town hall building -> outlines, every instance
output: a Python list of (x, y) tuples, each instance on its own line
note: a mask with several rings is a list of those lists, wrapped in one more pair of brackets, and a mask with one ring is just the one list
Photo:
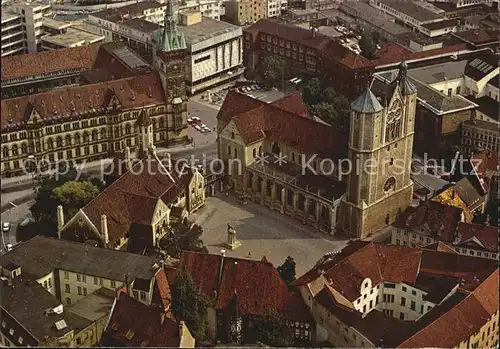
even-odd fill
[[(410, 178), (416, 99), (416, 87), (407, 79), (407, 65), (402, 62), (398, 77), (376, 96), (369, 87), (351, 104), (349, 132), (318, 121), (310, 115), (298, 92), (269, 104), (233, 91), (229, 92), (218, 114), (217, 121), (219, 158), (226, 162), (230, 187), (239, 195), (310, 225), (330, 235), (341, 233), (362, 239), (395, 221), (396, 216), (408, 206), (412, 197), (413, 185)], [(352, 170), (347, 169), (348, 163), (352, 165)]]

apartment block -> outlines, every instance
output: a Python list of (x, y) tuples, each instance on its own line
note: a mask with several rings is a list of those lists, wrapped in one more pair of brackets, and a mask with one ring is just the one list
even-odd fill
[(43, 34), (42, 25), (42, 18), (51, 14), (51, 6), (47, 4), (33, 3), (14, 2), (2, 5), (1, 26), (1, 57), (17, 54), (28, 53), (32, 53), (41, 49), (41, 38)]
[[(236, 25), (243, 26), (252, 24), (262, 19), (267, 18), (270, 10), (268, 3), (268, 0), (232, 0), (226, 2), (225, 13), (226, 19), (230, 22)], [(274, 1), (274, 5), (278, 6), (277, 5), (277, 1)], [(273, 7), (273, 11), (277, 11), (275, 7)]]

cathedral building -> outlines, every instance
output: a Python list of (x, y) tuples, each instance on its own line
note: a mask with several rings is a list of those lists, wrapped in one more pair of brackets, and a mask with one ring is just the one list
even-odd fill
[(184, 60), (186, 46), (181, 37), (177, 34), (172, 6), (168, 6), (165, 18), (164, 39), (155, 51), (155, 58), (152, 66), (120, 43), (109, 43), (4, 58), (2, 62), (2, 86), (1, 119), (2, 140), (1, 177), (23, 174), (27, 159), (36, 161), (40, 170), (64, 161), (79, 163), (107, 158), (127, 147), (135, 150), (140, 143), (137, 119), (141, 113), (146, 113), (151, 120), (153, 132), (152, 141), (156, 147), (168, 147), (188, 143), (187, 128), (187, 101), (184, 82), (185, 70)]
[(392, 223), (398, 212), (402, 212), (409, 204), (412, 197), (413, 185), (410, 179), (416, 99), (416, 89), (407, 78), (407, 65), (402, 62), (398, 76), (391, 84), (386, 84), (384, 93), (377, 97), (368, 87), (351, 105), (349, 133), (323, 123), (310, 116), (298, 92), (268, 104), (233, 91), (229, 92), (218, 114), (218, 155), (226, 164), (230, 185), (239, 196), (252, 200), (331, 235), (341, 233), (360, 238), (364, 238)]

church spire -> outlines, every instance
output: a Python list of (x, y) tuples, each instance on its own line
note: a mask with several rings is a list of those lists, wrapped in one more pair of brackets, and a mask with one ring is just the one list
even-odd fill
[(408, 67), (408, 66), (405, 60), (400, 63), (398, 75), (396, 79), (396, 81), (399, 85), (399, 87), (400, 91), (403, 96), (412, 94), (417, 93), (416, 87), (415, 86), (410, 80), (407, 75)]
[(183, 32), (178, 29), (177, 24), (177, 17), (174, 8), (173, 0), (168, 0), (164, 18), (164, 26), (161, 41), (161, 45), (160, 49), (165, 52), (184, 49), (186, 48), (185, 38)]

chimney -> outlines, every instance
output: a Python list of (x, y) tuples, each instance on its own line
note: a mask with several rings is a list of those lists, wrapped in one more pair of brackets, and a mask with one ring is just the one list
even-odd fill
[(223, 268), (224, 264), (224, 259), (226, 252), (226, 250), (222, 249), (220, 253), (221, 254), (221, 258), (220, 262), (218, 280), (216, 293), (217, 291), (216, 297), (220, 292), (221, 284)]
[(130, 170), (131, 166), (131, 155), (130, 148), (127, 146), (125, 149), (125, 159), (126, 169), (127, 171)]
[(62, 229), (64, 226), (64, 216), (63, 207), (62, 205), (58, 205), (57, 208), (57, 214), (58, 232), (58, 236), (60, 240), (61, 238), (61, 233)]
[(130, 286), (129, 279), (129, 275), (127, 274), (125, 274), (125, 282), (126, 292), (128, 296), (132, 297), (132, 292)]
[(106, 249), (107, 248), (109, 243), (109, 238), (107, 222), (107, 218), (105, 214), (104, 213), (101, 217), (101, 233), (104, 239), (104, 244)]

